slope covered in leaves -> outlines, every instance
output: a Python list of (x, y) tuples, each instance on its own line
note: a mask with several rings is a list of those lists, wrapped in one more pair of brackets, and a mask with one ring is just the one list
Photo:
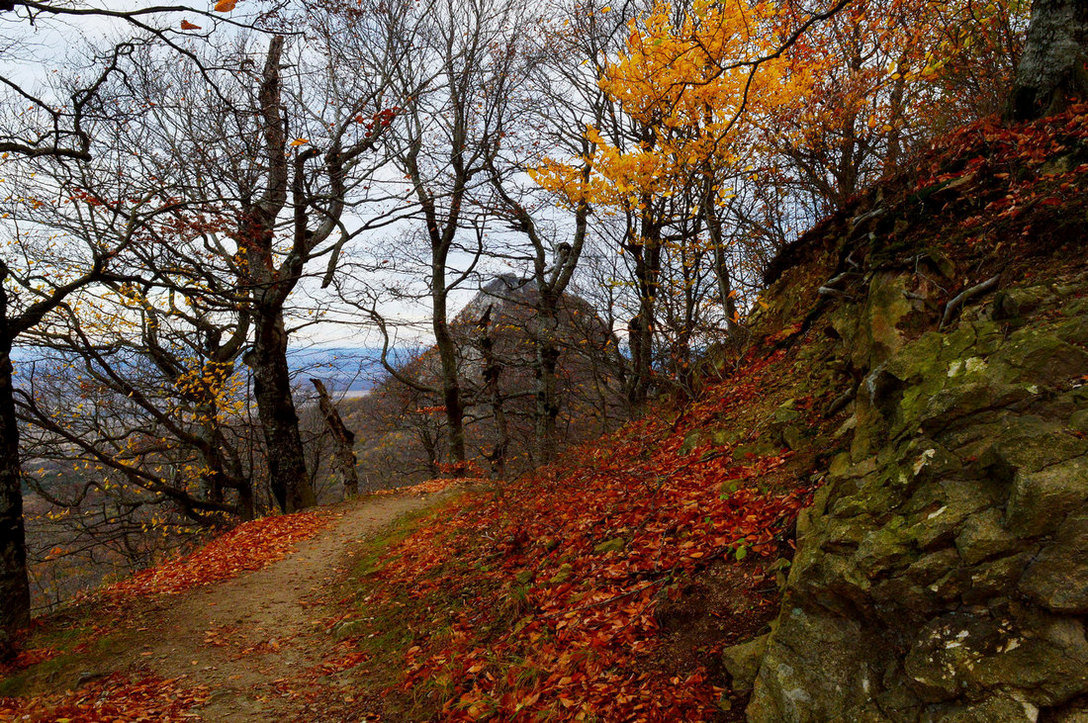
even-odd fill
[[(758, 632), (774, 613), (775, 579), (790, 555), (791, 524), (818, 480), (809, 478), (813, 451), (790, 451), (784, 438), (787, 426), (815, 435), (828, 426), (810, 396), (795, 396), (794, 380), (820, 365), (812, 355), (762, 346), (751, 349), (728, 379), (709, 385), (701, 401), (683, 408), (663, 408), (604, 440), (573, 451), (560, 462), (505, 487), (472, 494), (391, 550), (364, 582), (357, 613), (379, 633), (404, 625), (394, 665), (404, 665), (400, 716), (478, 719), (494, 713), (502, 719), (547, 715), (696, 720), (716, 714), (725, 692), (712, 661), (720, 648)], [(709, 577), (730, 591), (729, 601), (694, 603)], [(686, 634), (692, 624), (708, 631), (704, 639)]]
[(115, 600), (123, 602), (126, 598), (178, 593), (197, 586), (232, 578), (246, 571), (259, 569), (282, 558), (292, 550), (294, 544), (313, 536), (329, 522), (328, 515), (312, 512), (266, 517), (241, 524), (190, 554), (142, 571), (105, 589), (105, 594)]
[(849, 359), (835, 358), (825, 317), (867, 272), (904, 264), (917, 270), (918, 283), (931, 285), (917, 315), (918, 327), (894, 332), (917, 335), (963, 313), (983, 291), (970, 292), (995, 275), (1013, 280), (1079, 263), (1086, 218), (1085, 182), (1088, 171), (1088, 108), (1076, 108), (1061, 116), (1013, 129), (986, 122), (959, 131), (923, 158), (915, 172), (893, 179), (827, 220), (782, 255), (769, 274), (771, 290), (752, 320), (753, 339), (743, 353), (721, 356), (698, 401), (681, 409), (666, 401), (645, 418), (515, 483), (469, 495), (389, 551), (379, 564), (361, 571), (356, 609), (366, 646), (380, 639), (387, 662), (402, 669), (390, 688), (401, 695), (389, 705), (391, 717), (517, 720), (699, 720), (739, 716), (744, 694), (729, 689), (718, 651), (757, 636), (777, 613), (778, 585), (790, 562), (795, 519), (825, 475), (830, 458), (850, 444), (847, 407), (859, 382)]

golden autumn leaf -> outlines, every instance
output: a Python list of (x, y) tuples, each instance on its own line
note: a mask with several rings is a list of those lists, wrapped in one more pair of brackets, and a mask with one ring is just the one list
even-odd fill
[(288, 144), (293, 147), (297, 147), (305, 144), (309, 142), (307, 138), (296, 138)]
[(229, 12), (233, 10), (237, 4), (236, 0), (219, 0), (214, 7), (214, 10), (218, 12)]
[(182, 20), (180, 26), (182, 30), (200, 30), (201, 26), (195, 24), (187, 20)]

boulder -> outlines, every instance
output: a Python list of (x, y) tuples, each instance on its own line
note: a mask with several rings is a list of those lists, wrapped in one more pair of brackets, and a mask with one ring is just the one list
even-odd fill
[(742, 644), (725, 649), (721, 654), (723, 666), (729, 675), (732, 690), (737, 693), (746, 693), (752, 689), (759, 666), (765, 652), (768, 635), (764, 635)]
[[(955, 328), (906, 335), (901, 326), (914, 313), (903, 300), (908, 276), (884, 271), (872, 276), (866, 297), (836, 309), (833, 322), (842, 332), (841, 355), (858, 370), (860, 380), (852, 424), (842, 426), (850, 448), (832, 459), (825, 484), (798, 522), (798, 547), (783, 594), (782, 609), (765, 646), (747, 713), (751, 721), (996, 721), (1073, 720), (1088, 698), (1088, 642), (1083, 625), (1088, 603), (1088, 445), (1085, 435), (1088, 309), (1088, 278), (1081, 276), (1056, 291), (1049, 286), (1011, 288), (986, 310), (965, 315)], [(731, 662), (740, 672), (755, 656), (745, 648)]]

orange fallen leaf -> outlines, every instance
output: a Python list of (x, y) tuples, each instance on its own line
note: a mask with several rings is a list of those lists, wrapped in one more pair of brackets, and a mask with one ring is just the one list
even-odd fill
[(187, 20), (182, 19), (180, 26), (182, 30), (200, 30), (201, 26), (195, 24)]

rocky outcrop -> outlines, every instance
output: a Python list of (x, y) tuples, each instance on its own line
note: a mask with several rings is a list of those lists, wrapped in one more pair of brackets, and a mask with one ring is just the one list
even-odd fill
[(1088, 408), (1088, 273), (1039, 284), (1024, 283), (969, 300), (959, 323), (934, 329), (932, 288), (925, 279), (940, 276), (936, 262), (932, 272), (874, 270), (853, 285), (858, 290), (819, 318), (857, 382), (853, 413), (838, 435), (847, 448), (835, 457), (813, 504), (798, 520), (798, 544), (777, 622), (766, 644), (747, 715), (754, 721), (1007, 721), (1088, 720)]

